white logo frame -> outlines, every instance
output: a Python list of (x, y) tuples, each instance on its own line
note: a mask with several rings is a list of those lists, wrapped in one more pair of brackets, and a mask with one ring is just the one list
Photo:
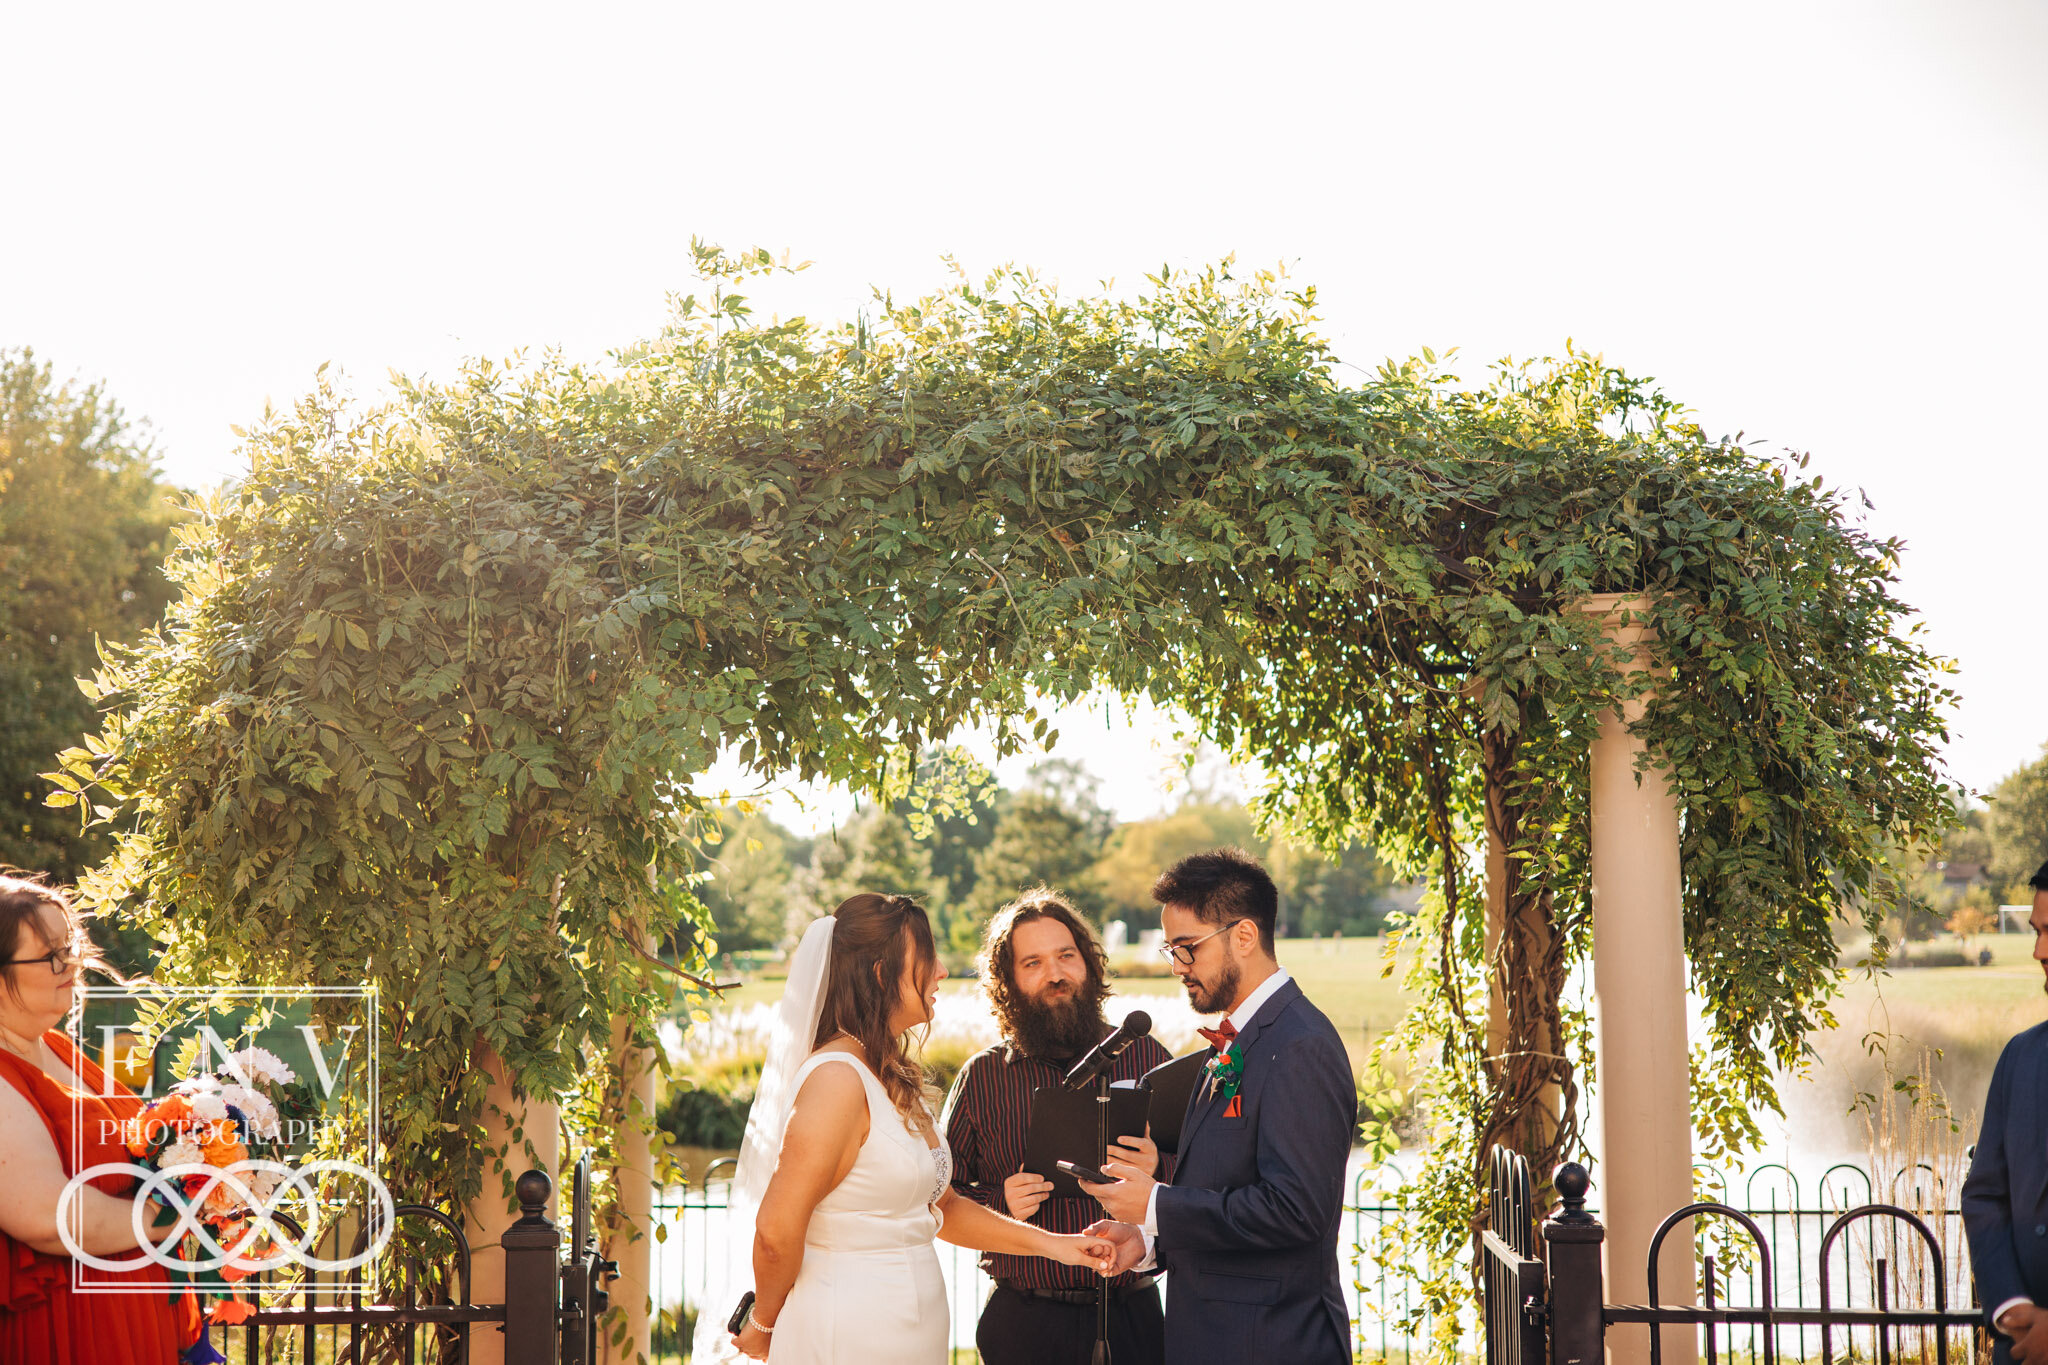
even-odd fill
[[(224, 1172), (208, 1167), (176, 1167), (176, 1173), (205, 1175), (210, 1181), (206, 1191), (223, 1184), (248, 1192), (236, 1175), (265, 1169), (281, 1175), (278, 1190), (257, 1210), (256, 1224), (285, 1192), (298, 1187), (310, 1174), (334, 1171), (362, 1178), (376, 1210), (374, 1235), (362, 1255), (331, 1260), (313, 1256), (286, 1237), (277, 1239), (281, 1254), (254, 1262), (265, 1271), (292, 1263), (312, 1273), (292, 1291), (312, 1298), (358, 1294), (372, 1287), (360, 1272), (379, 1257), (394, 1232), (394, 1201), (380, 1173), (381, 1094), (379, 1076), (381, 1029), (378, 988), (373, 984), (349, 987), (186, 987), (151, 984), (136, 986), (81, 984), (67, 1030), (73, 1048), (87, 1057), (96, 1055), (79, 1035), (85, 1005), (94, 1000), (201, 999), (229, 1007), (239, 1000), (253, 1005), (298, 1000), (351, 999), (363, 1002), (367, 1040), (364, 1062), (366, 1163), (320, 1160), (297, 1166), (258, 1159), (241, 1162)], [(124, 1170), (146, 1180), (132, 1214), (140, 1235), (148, 1183), (165, 1181), (172, 1172), (147, 1176), (138, 1166), (109, 1163), (85, 1168), (83, 1095), (73, 1094), (71, 1169), (75, 1172), (60, 1196), (59, 1235), (70, 1255), (71, 1291), (83, 1294), (163, 1294), (163, 1283), (112, 1283), (85, 1277), (88, 1268), (106, 1272), (132, 1271), (151, 1263), (185, 1272), (193, 1266), (145, 1240), (140, 1257), (115, 1263), (75, 1248), (68, 1221), (61, 1216), (88, 1180)], [(220, 1257), (197, 1263), (210, 1269), (189, 1282), (194, 1292), (226, 1294), (243, 1287), (219, 1278)], [(218, 1244), (202, 1236), (218, 1252)]]

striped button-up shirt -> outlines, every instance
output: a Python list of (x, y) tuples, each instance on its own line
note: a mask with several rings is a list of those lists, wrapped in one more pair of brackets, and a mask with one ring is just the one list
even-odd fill
[[(943, 1123), (953, 1158), (953, 1187), (960, 1195), (1005, 1214), (1003, 1182), (1023, 1167), (1033, 1090), (1058, 1087), (1069, 1065), (1028, 1057), (1005, 1042), (977, 1054), (962, 1067), (947, 1100)], [(1099, 1282), (1094, 1272), (1038, 1257), (983, 1253), (982, 1267), (992, 1278), (1031, 1289), (1090, 1290)], [(1030, 1222), (1057, 1233), (1077, 1233), (1106, 1215), (1092, 1197), (1054, 1195), (1042, 1203)], [(1111, 1080), (1132, 1080), (1172, 1058), (1152, 1036), (1138, 1038), (1115, 1060), (1110, 1071)], [(1156, 1179), (1170, 1180), (1172, 1157), (1163, 1157)], [(1128, 1273), (1111, 1281), (1113, 1289), (1127, 1284), (1135, 1275)]]

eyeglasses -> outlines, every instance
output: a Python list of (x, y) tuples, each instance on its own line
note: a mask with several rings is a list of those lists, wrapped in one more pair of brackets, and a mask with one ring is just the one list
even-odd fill
[(1199, 945), (1245, 921), (1241, 918), (1229, 922), (1208, 934), (1185, 943), (1163, 945), (1159, 950), (1163, 956), (1184, 966), (1193, 966), (1195, 959), (1195, 950)]
[(30, 966), (48, 963), (52, 976), (62, 976), (68, 970), (79, 965), (81, 959), (74, 951), (58, 950), (37, 958), (8, 960), (4, 965), (13, 966)]

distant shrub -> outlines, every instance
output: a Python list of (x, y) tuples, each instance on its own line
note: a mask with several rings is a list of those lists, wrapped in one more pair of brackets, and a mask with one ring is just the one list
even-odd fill
[(1920, 951), (1900, 952), (1890, 964), (1897, 969), (1961, 967), (1978, 965), (1974, 954), (1953, 949), (1929, 949)]
[(680, 1085), (672, 1087), (657, 1109), (656, 1123), (671, 1143), (682, 1145), (721, 1149), (737, 1148), (744, 1135), (746, 1119), (753, 1098), (751, 1090), (743, 1097), (711, 1090)]
[[(670, 1086), (655, 1110), (657, 1125), (673, 1144), (723, 1150), (736, 1149), (743, 1138), (747, 1116), (756, 1093), (777, 1006), (763, 1003), (716, 1012), (685, 1030), (679, 1021), (664, 1021), (659, 1028), (671, 1060)], [(937, 1014), (922, 1043), (920, 1056), (935, 1090), (943, 1097), (969, 1058), (998, 1040), (994, 1021), (978, 992), (942, 993)], [(1181, 1053), (1194, 1044), (1196, 1017), (1183, 996), (1117, 996), (1109, 1002), (1105, 1012), (1113, 1023), (1132, 1009), (1145, 1009), (1153, 1016), (1153, 1034), (1172, 1052)]]

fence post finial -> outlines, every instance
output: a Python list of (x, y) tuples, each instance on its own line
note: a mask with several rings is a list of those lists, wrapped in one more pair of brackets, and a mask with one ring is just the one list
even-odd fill
[(1601, 1365), (1604, 1360), (1604, 1287), (1601, 1260), (1605, 1230), (1600, 1221), (1585, 1209), (1586, 1194), (1592, 1183), (1585, 1167), (1572, 1161), (1557, 1168), (1552, 1183), (1563, 1205), (1541, 1225), (1549, 1267), (1550, 1365)]
[(546, 1216), (546, 1205), (554, 1184), (543, 1170), (527, 1170), (514, 1183), (523, 1216), (504, 1231), (499, 1241), (505, 1256), (506, 1313), (505, 1318), (505, 1360), (508, 1365), (556, 1365), (560, 1338), (558, 1319), (561, 1300), (560, 1229)]

